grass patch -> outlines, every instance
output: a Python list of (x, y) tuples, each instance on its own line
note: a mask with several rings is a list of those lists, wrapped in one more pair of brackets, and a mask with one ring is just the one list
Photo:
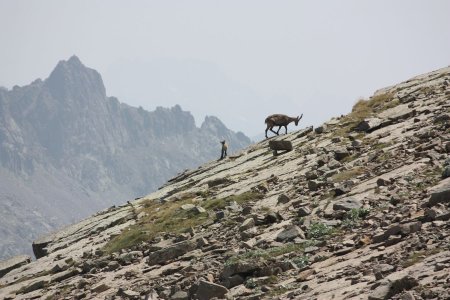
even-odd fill
[(149, 201), (145, 203), (143, 211), (148, 215), (143, 218), (136, 224), (129, 227), (118, 236), (109, 241), (104, 249), (106, 253), (110, 253), (118, 251), (125, 248), (130, 248), (144, 241), (150, 240), (160, 233), (164, 232), (169, 233), (180, 233), (184, 232), (190, 228), (203, 224), (209, 217), (207, 213), (197, 213), (193, 210), (186, 211), (181, 208), (182, 205), (192, 203), (192, 198), (174, 202), (169, 201), (162, 204), (156, 201)]
[(406, 268), (418, 263), (422, 261), (427, 257), (438, 253), (441, 251), (439, 248), (435, 248), (433, 249), (415, 252), (409, 255), (409, 257), (405, 260), (403, 261), (402, 266), (404, 268)]
[(367, 217), (370, 211), (369, 210), (364, 208), (359, 208), (361, 209), (353, 209), (347, 212), (342, 223), (342, 226), (346, 228), (352, 228), (356, 226), (359, 222)]
[(397, 106), (399, 103), (398, 99), (393, 100), (393, 95), (389, 93), (385, 93), (374, 96), (368, 100), (361, 99), (356, 102), (352, 109), (352, 112), (341, 119), (341, 124), (346, 124), (335, 132), (339, 136), (344, 136), (350, 132), (356, 125), (364, 119), (369, 117), (384, 110)]
[(249, 191), (238, 195), (233, 195), (225, 198), (209, 199), (205, 201), (204, 202), (201, 206), (206, 209), (209, 210), (216, 210), (223, 209), (227, 206), (234, 202), (238, 204), (243, 204), (250, 201), (260, 200), (263, 199), (264, 195), (263, 194), (258, 192)]
[(322, 223), (313, 223), (308, 230), (307, 235), (308, 238), (319, 239), (329, 235), (333, 232), (333, 228), (326, 225)]
[[(198, 213), (193, 210), (184, 210), (180, 207), (185, 204), (192, 204), (193, 200), (194, 194), (185, 194), (191, 197), (178, 197), (176, 201), (169, 201), (162, 203), (152, 200), (144, 203), (144, 208), (139, 212), (145, 212), (147, 216), (142, 218), (137, 224), (133, 225), (126, 229), (119, 235), (108, 242), (104, 249), (105, 253), (109, 254), (126, 248), (130, 248), (142, 242), (149, 241), (161, 233), (181, 233), (185, 232), (191, 227), (199, 226), (209, 220), (209, 215), (207, 212), (203, 213)], [(221, 199), (208, 199), (202, 202), (201, 206), (207, 210), (223, 209), (235, 200), (240, 205), (248, 201), (263, 199), (263, 194), (255, 192), (246, 192), (239, 195), (235, 195)]]
[(362, 167), (358, 167), (360, 166), (347, 170), (343, 171), (332, 176), (331, 178), (333, 181), (334, 182), (342, 182), (350, 179), (365, 173), (366, 170)]

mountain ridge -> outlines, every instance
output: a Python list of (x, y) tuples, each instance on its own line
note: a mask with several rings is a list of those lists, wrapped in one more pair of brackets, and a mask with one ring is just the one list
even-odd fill
[(9, 225), (1, 234), (0, 254), (3, 258), (17, 252), (19, 243), (22, 253), (27, 247), (30, 254), (29, 242), (39, 234), (74, 221), (103, 208), (135, 198), (155, 189), (176, 173), (216, 157), (220, 154), (219, 139), (228, 139), (232, 151), (236, 151), (251, 142), (245, 135), (228, 130), (220, 120), (216, 119), (220, 132), (206, 126), (197, 127), (192, 115), (177, 105), (171, 108), (158, 107), (151, 112), (122, 103), (115, 97), (108, 97), (100, 73), (83, 65), (77, 56), (59, 62), (46, 80), (34, 80), (30, 85), (0, 91), (0, 167), (2, 176), (0, 197), (11, 207), (18, 205), (22, 207), (17, 213), (25, 212), (31, 219), (39, 220), (24, 241), (22, 237), (17, 237), (14, 232), (24, 232), (23, 221), (14, 222), (11, 211), (2, 216)]

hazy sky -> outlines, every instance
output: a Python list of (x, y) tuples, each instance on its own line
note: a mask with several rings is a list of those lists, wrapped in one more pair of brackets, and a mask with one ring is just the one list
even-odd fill
[(273, 113), (284, 113), (295, 116), (304, 113), (301, 125), (318, 124), (333, 116), (349, 112), (357, 98), (370, 96), (376, 89), (405, 80), (415, 75), (450, 65), (450, 1), (421, 0), (349, 1), (211, 1), (94, 1), (45, 1), (0, 0), (0, 85), (9, 88), (16, 84), (21, 85), (27, 84), (37, 78), (46, 78), (58, 61), (76, 54), (84, 64), (99, 71), (103, 76), (108, 95), (117, 96), (122, 102), (152, 110), (157, 106), (172, 106), (178, 103), (185, 109), (193, 112), (199, 125), (206, 114), (219, 116), (228, 127), (252, 135), (264, 132), (264, 116)]

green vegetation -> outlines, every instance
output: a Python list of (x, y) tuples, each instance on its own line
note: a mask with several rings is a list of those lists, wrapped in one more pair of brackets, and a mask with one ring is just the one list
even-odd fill
[(402, 267), (405, 268), (409, 267), (422, 261), (427, 257), (438, 253), (443, 250), (437, 248), (433, 248), (435, 249), (431, 249), (422, 251), (415, 252), (410, 254), (409, 257), (402, 262)]
[(301, 269), (309, 265), (309, 260), (308, 256), (304, 255), (303, 256), (299, 256), (292, 259), (292, 261), (297, 267)]
[[(195, 194), (186, 193), (176, 198), (176, 201), (168, 201), (163, 203), (153, 200), (145, 202), (143, 209), (137, 213), (145, 212), (146, 216), (125, 230), (119, 235), (108, 242), (104, 249), (106, 253), (110, 253), (118, 251), (125, 248), (130, 248), (137, 245), (142, 242), (151, 240), (159, 234), (163, 232), (168, 233), (181, 233), (185, 232), (190, 228), (204, 224), (210, 218), (208, 212), (199, 213), (194, 210), (182, 210), (181, 206), (187, 204), (193, 204)], [(221, 199), (207, 199), (199, 204), (206, 210), (222, 209), (234, 201), (241, 205), (248, 201), (263, 199), (263, 194), (252, 192), (246, 192), (239, 195), (235, 195)]]
[(298, 265), (299, 267), (303, 267), (309, 264), (308, 257), (304, 255), (304, 251), (307, 247), (315, 245), (317, 243), (314, 241), (307, 241), (300, 244), (295, 244), (291, 243), (278, 247), (274, 247), (266, 249), (259, 249), (246, 252), (242, 254), (236, 255), (229, 258), (225, 263), (225, 265), (233, 265), (242, 262), (265, 262), (273, 259), (282, 255), (289, 254), (294, 256), (291, 261)]
[(270, 259), (287, 253), (297, 252), (301, 252), (306, 248), (305, 244), (287, 244), (283, 246), (264, 249), (259, 249), (246, 252), (246, 253), (234, 256), (228, 259), (225, 264), (228, 265), (236, 264), (236, 263), (244, 261), (265, 261)]
[(343, 227), (348, 228), (352, 228), (354, 227), (369, 214), (370, 210), (363, 208), (359, 208), (361, 209), (353, 209), (347, 212), (342, 224)]
[(332, 176), (331, 178), (333, 181), (334, 182), (342, 182), (350, 179), (365, 173), (366, 170), (362, 167), (361, 167), (358, 166), (351, 169), (343, 171)]
[(308, 230), (307, 235), (308, 238), (319, 239), (331, 234), (333, 232), (333, 228), (326, 225), (327, 224), (319, 223), (313, 223)]
[(389, 93), (380, 94), (373, 97), (369, 100), (359, 99), (353, 107), (351, 113), (343, 117), (340, 123), (345, 125), (335, 132), (338, 134), (336, 135), (343, 136), (350, 132), (356, 125), (364, 119), (369, 117), (384, 110), (394, 107), (399, 104), (399, 100), (393, 100), (393, 95)]
[(201, 213), (197, 214), (192, 210), (187, 211), (180, 208), (183, 204), (192, 204), (192, 199), (186, 199), (174, 202), (169, 201), (162, 204), (156, 201), (148, 201), (144, 206), (142, 212), (146, 212), (147, 216), (143, 218), (136, 224), (131, 226), (119, 235), (108, 242), (104, 249), (106, 253), (112, 253), (124, 248), (128, 248), (138, 244), (141, 242), (150, 240), (158, 234), (162, 232), (175, 233), (180, 233), (184, 232), (191, 227), (194, 227), (203, 223), (208, 219), (208, 213)]
[(262, 199), (265, 196), (261, 193), (251, 191), (237, 195), (233, 195), (225, 198), (211, 199), (209, 199), (203, 202), (201, 206), (206, 209), (208, 210), (212, 210), (223, 209), (230, 204), (235, 201), (238, 204), (243, 204), (249, 201), (253, 201)]

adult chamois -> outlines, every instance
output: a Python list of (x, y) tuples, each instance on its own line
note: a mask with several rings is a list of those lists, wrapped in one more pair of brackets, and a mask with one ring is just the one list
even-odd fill
[[(285, 127), (286, 131), (286, 135), (287, 133), (287, 127), (291, 122), (295, 122), (296, 127), (303, 115), (295, 117), (290, 117), (286, 115), (280, 114), (274, 114), (269, 116), (265, 119), (265, 125), (266, 123), (267, 127), (265, 131), (265, 137), (268, 138), (267, 133), (269, 129), (274, 133), (278, 135), (281, 128), (281, 127)], [(279, 126), (278, 130), (275, 132), (273, 129), (274, 126)]]

